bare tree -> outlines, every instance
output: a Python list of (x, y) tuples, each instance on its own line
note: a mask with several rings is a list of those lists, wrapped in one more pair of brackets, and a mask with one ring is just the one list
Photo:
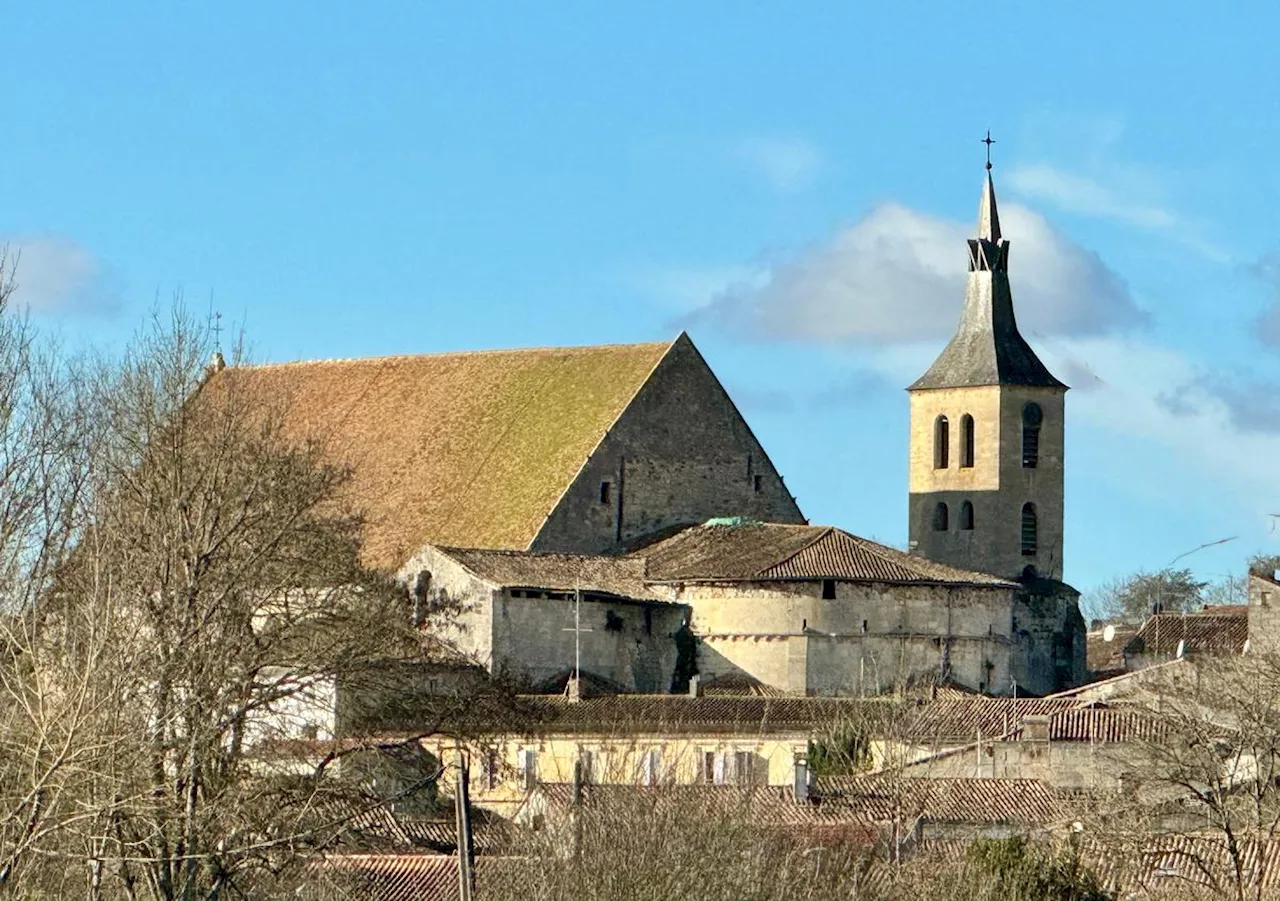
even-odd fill
[[(360, 564), (360, 516), (343, 502), (349, 472), (326, 459), (321, 439), (285, 435), (282, 405), (243, 391), (234, 367), (208, 370), (209, 335), (179, 309), (168, 322), (157, 318), (120, 361), (99, 363), (68, 411), (70, 463), (57, 471), (44, 459), (62, 447), (37, 445), (33, 462), (51, 470), (40, 484), (24, 484), (25, 469), (16, 466), (0, 527), (21, 516), (2, 552), (13, 562), (9, 652), (4, 660), (0, 760), (7, 817), (0, 828), (1, 878), (30, 896), (64, 896), (73, 886), (90, 898), (210, 899), (263, 892), (305, 869), (311, 853), (340, 837), (349, 819), (387, 799), (349, 777), (355, 756), (388, 742), (288, 742), (292, 723), (332, 714), (338, 692), (352, 680), (366, 693), (391, 690), (397, 662), (421, 660), (434, 650), (425, 633), (412, 628), (401, 588)], [(39, 866), (39, 880), (22, 882), (20, 869)], [(18, 425), (33, 429), (37, 418), (27, 410)], [(438, 774), (426, 765), (418, 782), (427, 784)]]

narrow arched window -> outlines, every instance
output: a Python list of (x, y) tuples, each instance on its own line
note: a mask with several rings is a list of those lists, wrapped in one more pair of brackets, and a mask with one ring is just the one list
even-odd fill
[(935, 531), (947, 531), (949, 527), (949, 511), (946, 503), (938, 503), (935, 508), (933, 520), (933, 527)]
[(972, 503), (968, 501), (964, 501), (961, 506), (959, 517), (960, 517), (959, 528), (965, 531), (969, 531), (974, 529), (974, 512)]
[(1022, 464), (1024, 468), (1036, 468), (1038, 464), (1039, 437), (1043, 416), (1041, 407), (1035, 403), (1029, 403), (1024, 406), (1022, 416), (1023, 460)]
[(1022, 509), (1021, 516), (1021, 552), (1023, 556), (1036, 556), (1038, 547), (1038, 524), (1035, 506), (1031, 503), (1025, 503)]
[(938, 416), (935, 422), (934, 446), (935, 468), (941, 470), (949, 467), (949, 422), (946, 416)]
[(974, 421), (971, 415), (966, 414), (962, 416), (960, 427), (961, 432), (960, 441), (960, 467), (965, 468), (974, 467), (975, 451)]

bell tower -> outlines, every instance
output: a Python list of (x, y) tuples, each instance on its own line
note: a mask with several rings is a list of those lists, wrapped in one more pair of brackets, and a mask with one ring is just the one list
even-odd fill
[(1018, 331), (1009, 281), (1009, 242), (1002, 236), (989, 158), (980, 202), (977, 237), (969, 241), (969, 269), (964, 306), (957, 332), (925, 374), (910, 386), (909, 533), (911, 551), (940, 562), (1015, 579), (1029, 573), (1058, 580), (1062, 579), (1064, 398), (1067, 387), (1050, 373)]

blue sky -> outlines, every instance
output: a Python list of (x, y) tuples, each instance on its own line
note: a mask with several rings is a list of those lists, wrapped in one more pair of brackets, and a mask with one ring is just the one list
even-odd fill
[(491, 347), (657, 340), (686, 327), (742, 408), (809, 517), (899, 545), (906, 533), (906, 385), (922, 372), (955, 326), (982, 171), (981, 135), (990, 127), (1019, 320), (1052, 369), (1075, 388), (1068, 396), (1066, 577), (1084, 591), (1117, 574), (1160, 567), (1198, 544), (1233, 535), (1238, 540), (1185, 559), (1208, 579), (1241, 567), (1249, 552), (1280, 552), (1270, 513), (1280, 511), (1280, 244), (1274, 215), (1280, 184), (1275, 13), (1260, 4), (1101, 4), (382, 3), (48, 4), (9, 5), (0, 28), (0, 73), (7, 86), (0, 156), (0, 237), (23, 250), (19, 297), (68, 342), (123, 343), (156, 304), (176, 292), (244, 327), (260, 359), (324, 358)]

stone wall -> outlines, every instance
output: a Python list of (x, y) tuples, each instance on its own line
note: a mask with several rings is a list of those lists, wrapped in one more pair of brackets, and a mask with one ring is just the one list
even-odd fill
[[(922, 556), (968, 569), (1017, 578), (1029, 564), (1042, 576), (1062, 578), (1064, 398), (1062, 390), (994, 386), (912, 392), (909, 474), (909, 533), (912, 549)], [(1022, 467), (1022, 410), (1031, 400), (1040, 405), (1044, 413), (1036, 468)], [(1036, 506), (1038, 525), (1037, 554), (1026, 556), (1021, 552), (1021, 510), (1028, 501)], [(947, 415), (950, 435), (949, 466), (943, 470), (934, 468), (934, 433), (937, 416)], [(960, 467), (961, 421), (966, 412), (975, 419), (974, 467)], [(950, 515), (946, 530), (933, 528), (936, 504), (946, 503)], [(961, 529), (961, 505), (967, 501), (974, 506), (974, 529)]]
[[(581, 670), (607, 678), (633, 691), (658, 693), (670, 691), (678, 653), (674, 636), (688, 615), (686, 607), (671, 604), (598, 598), (584, 593), (580, 614)], [(564, 597), (514, 597), (506, 590), (497, 597), (493, 633), (495, 666), (519, 681), (536, 685), (575, 666), (575, 603)]]
[(1002, 694), (1011, 688), (1012, 612), (1015, 589), (958, 588), (835, 582), (835, 599), (822, 599), (822, 582), (762, 582), (712, 585), (686, 584), (676, 596), (692, 608), (692, 629), (700, 636), (699, 669), (705, 677), (744, 672), (773, 687), (797, 694), (853, 695), (878, 693), (922, 677), (936, 677), (945, 670), (951, 680), (976, 690)]
[[(428, 625), (467, 656), (491, 672), (533, 685), (563, 673), (575, 666), (574, 600), (563, 592), (502, 590), (471, 574), (443, 552), (429, 546), (414, 556), (400, 572), (401, 581), (412, 587), (420, 572), (430, 572), (430, 596), (438, 612)], [(585, 592), (581, 608), (581, 670), (604, 677), (638, 692), (665, 692), (670, 688), (678, 651), (673, 637), (689, 615), (686, 607), (676, 604), (602, 597)]]
[(762, 521), (804, 523), (804, 518), (783, 481), (736, 407), (687, 336), (681, 336), (584, 466), (531, 545), (532, 550), (592, 553), (677, 524), (699, 523), (715, 517), (741, 516)]
[(1251, 652), (1258, 653), (1274, 652), (1280, 649), (1280, 584), (1274, 579), (1251, 572), (1248, 577), (1248, 639)]
[(1013, 633), (1015, 642), (1013, 677), (1017, 682), (1019, 690), (1033, 694), (1049, 694), (1082, 684), (1087, 677), (1086, 654), (1086, 626), (1078, 606), (1078, 593), (1067, 585), (1050, 580), (1031, 579), (1014, 596)]

